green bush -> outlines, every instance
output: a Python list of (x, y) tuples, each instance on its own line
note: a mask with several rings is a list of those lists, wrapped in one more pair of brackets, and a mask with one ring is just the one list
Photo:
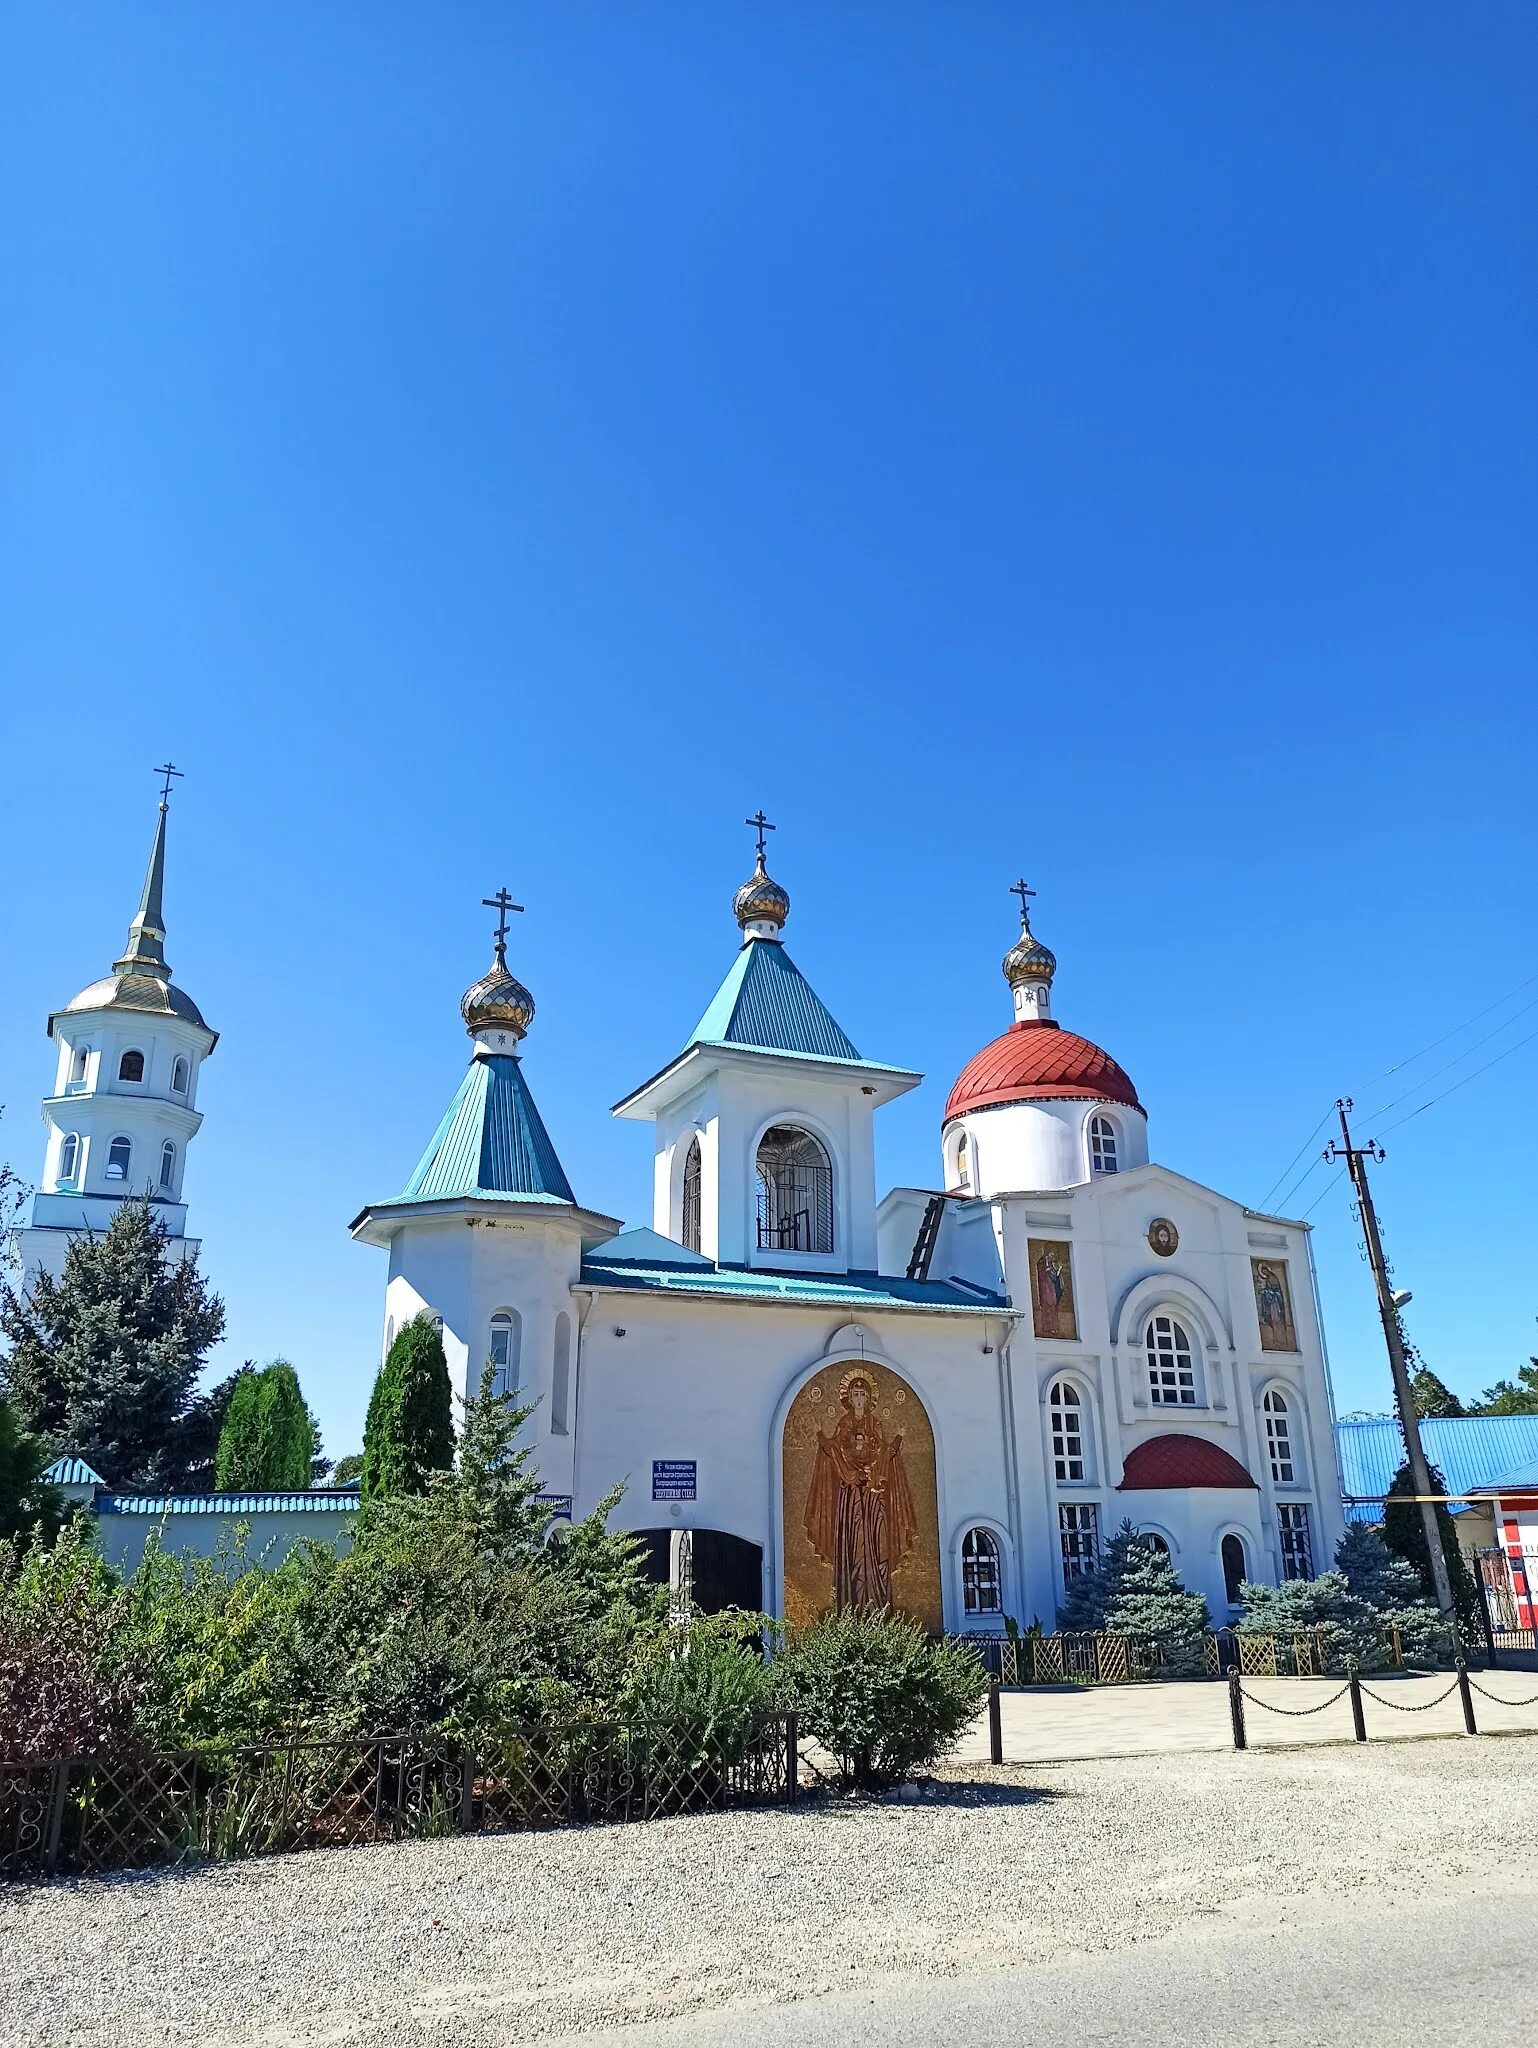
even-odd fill
[(1328, 1669), (1341, 1670), (1352, 1656), (1365, 1667), (1380, 1668), (1387, 1660), (1387, 1636), (1379, 1617), (1367, 1602), (1354, 1595), (1341, 1571), (1331, 1571), (1311, 1580), (1287, 1580), (1277, 1587), (1245, 1582), (1241, 1588), (1243, 1611), (1238, 1627), (1243, 1632), (1287, 1638), (1298, 1632), (1317, 1632)]
[(1378, 1529), (1352, 1524), (1336, 1547), (1335, 1569), (1343, 1575), (1352, 1594), (1373, 1609), (1386, 1632), (1389, 1625), (1398, 1629), (1404, 1661), (1410, 1664), (1434, 1664), (1450, 1660), (1453, 1646), (1439, 1610), (1423, 1596), (1420, 1579), (1414, 1566), (1390, 1550)]
[(243, 1370), (234, 1385), (218, 1439), (215, 1463), (215, 1485), (219, 1491), (307, 1490), (318, 1445), (318, 1429), (305, 1401), (293, 1366), (279, 1358), (260, 1370)]
[(1075, 1579), (1066, 1590), (1059, 1618), (1062, 1627), (1119, 1635), (1154, 1646), (1159, 1654), (1158, 1668), (1167, 1676), (1197, 1675), (1204, 1670), (1203, 1633), (1212, 1625), (1205, 1598), (1186, 1591), (1167, 1552), (1139, 1533), (1127, 1519), (1111, 1537), (1096, 1569)]
[(695, 1616), (652, 1636), (632, 1671), (622, 1702), (623, 1717), (635, 1723), (665, 1723), (685, 1734), (702, 1755), (735, 1759), (773, 1706), (774, 1679), (760, 1648), (767, 1623), (762, 1615), (731, 1610), (712, 1616)]
[(909, 1777), (932, 1765), (957, 1739), (980, 1710), (987, 1693), (987, 1675), (971, 1649), (931, 1639), (916, 1623), (891, 1613), (864, 1610), (827, 1615), (809, 1626), (784, 1630), (773, 1667), (777, 1705), (798, 1714), (802, 1730), (838, 1759), (844, 1785), (874, 1789)]
[(454, 1461), (452, 1401), (441, 1331), (425, 1312), (404, 1326), (392, 1343), (372, 1392), (366, 1416), (361, 1487), (365, 1500), (400, 1494), (424, 1493), (433, 1473), (449, 1470)]

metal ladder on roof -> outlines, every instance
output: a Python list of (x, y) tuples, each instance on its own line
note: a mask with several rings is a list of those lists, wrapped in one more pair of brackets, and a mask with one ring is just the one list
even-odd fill
[(908, 1264), (906, 1277), (911, 1280), (928, 1280), (946, 1200), (945, 1194), (932, 1194), (927, 1202)]

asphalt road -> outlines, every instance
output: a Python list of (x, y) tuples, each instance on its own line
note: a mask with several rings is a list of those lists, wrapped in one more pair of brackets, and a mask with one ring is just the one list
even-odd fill
[[(1485, 2048), (1529, 2048), (1538, 2020), (1538, 1886), (1389, 1907), (1360, 1902), (1293, 1914), (1278, 1900), (1271, 1925), (1201, 1925), (1190, 1934), (1032, 1967), (942, 1979), (890, 1978), (860, 1990), (771, 2008), (731, 2006), (712, 2013), (622, 2028), (613, 2038), (628, 2048), (847, 2048), (901, 2042), (904, 2048), (949, 2048), (963, 2040), (1018, 2039), (1042, 2048), (1093, 2041), (1098, 2048), (1249, 2048), (1251, 2044), (1307, 2048), (1412, 2048), (1424, 2041), (1477, 2041)], [(559, 2038), (592, 2046), (590, 2034)]]

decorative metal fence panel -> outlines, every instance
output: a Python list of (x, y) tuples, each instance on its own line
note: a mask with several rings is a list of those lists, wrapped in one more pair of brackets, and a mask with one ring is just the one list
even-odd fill
[(1002, 1686), (1018, 1688), (1033, 1685), (1119, 1683), (1158, 1676), (1159, 1662), (1156, 1645), (1119, 1635), (1066, 1631), (1048, 1635), (1023, 1634), (1012, 1638), (966, 1634), (952, 1639), (970, 1649)]
[(797, 1790), (795, 1716), (775, 1716), (731, 1739), (673, 1725), (526, 1726), (464, 1744), (428, 1735), (392, 1735), (349, 1740), (308, 1739), (206, 1756), (157, 1754), (0, 1765), (0, 1879), (134, 1868), (204, 1856), (236, 1856), (469, 1832), (550, 1827), (579, 1822), (623, 1822), (757, 1804), (791, 1803)]

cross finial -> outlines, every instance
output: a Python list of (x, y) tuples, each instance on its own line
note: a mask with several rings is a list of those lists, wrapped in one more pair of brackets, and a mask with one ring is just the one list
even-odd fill
[(516, 904), (504, 885), (491, 897), (482, 900), (483, 907), (497, 908), (499, 912), (499, 920), (495, 934), (495, 953), (498, 964), (504, 964), (509, 912), (522, 913), (523, 906)]
[(1028, 887), (1022, 876), (1011, 888), (1009, 893), (1015, 894), (1020, 898), (1022, 922), (1026, 919), (1028, 912), (1028, 900), (1035, 897), (1037, 892)]
[(765, 834), (777, 828), (768, 821), (761, 807), (754, 815), (746, 819), (745, 823), (756, 831), (757, 843), (757, 855), (759, 864), (763, 865), (765, 854)]
[(162, 808), (167, 807), (173, 778), (181, 779), (184, 773), (169, 761), (165, 764), (161, 764), (154, 772), (164, 777), (160, 800)]

